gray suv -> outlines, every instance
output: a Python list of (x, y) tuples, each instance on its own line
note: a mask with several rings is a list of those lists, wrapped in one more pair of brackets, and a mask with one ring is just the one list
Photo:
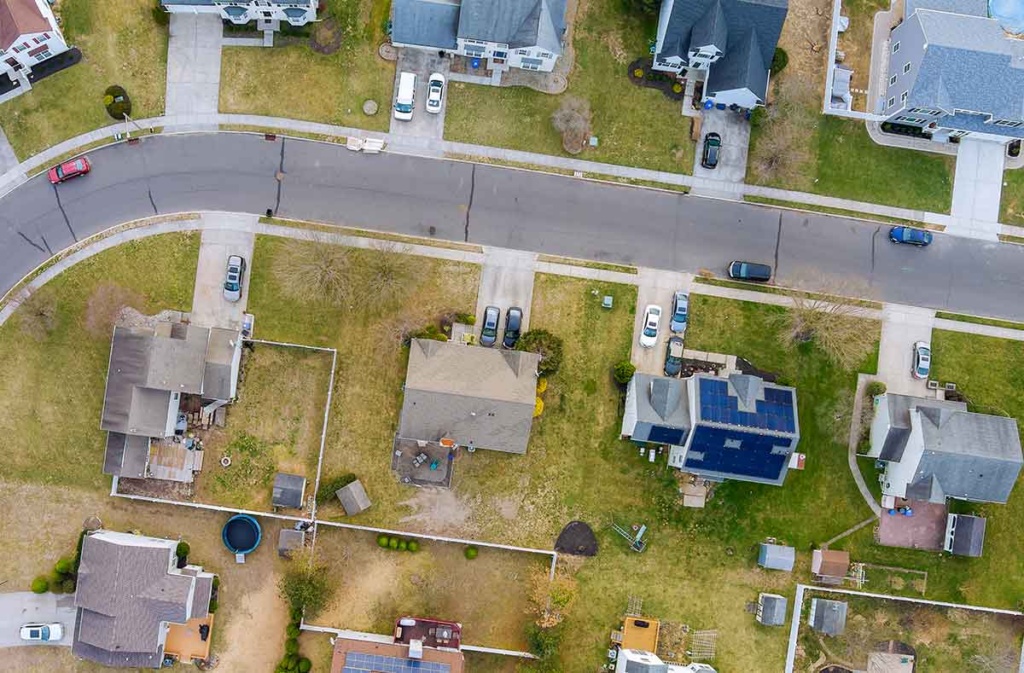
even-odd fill
[(495, 306), (487, 306), (484, 312), (484, 317), (480, 337), (480, 345), (487, 347), (491, 347), (496, 343), (500, 318), (500, 309)]
[(224, 285), (223, 288), (223, 295), (226, 300), (230, 302), (236, 302), (240, 300), (242, 292), (242, 285), (244, 273), (246, 266), (245, 259), (237, 255), (232, 255), (228, 258)]

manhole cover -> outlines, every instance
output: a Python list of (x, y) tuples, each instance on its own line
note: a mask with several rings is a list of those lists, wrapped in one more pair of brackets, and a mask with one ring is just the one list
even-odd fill
[(379, 107), (377, 102), (371, 99), (369, 99), (364, 102), (362, 107), (364, 114), (370, 116), (375, 115), (378, 111)]

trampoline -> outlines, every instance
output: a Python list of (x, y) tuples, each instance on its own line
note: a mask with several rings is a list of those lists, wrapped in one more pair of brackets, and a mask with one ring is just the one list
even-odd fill
[(1024, 4), (1018, 0), (989, 0), (989, 13), (991, 17), (999, 21), (1004, 30), (1010, 33), (1017, 34), (1024, 34)]
[(256, 519), (249, 515), (243, 514), (236, 514), (230, 518), (224, 526), (222, 536), (225, 545), (233, 554), (249, 554), (257, 548), (261, 540), (261, 528)]

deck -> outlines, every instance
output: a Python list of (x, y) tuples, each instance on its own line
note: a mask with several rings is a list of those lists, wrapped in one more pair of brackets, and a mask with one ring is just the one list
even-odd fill
[(149, 456), (148, 476), (152, 478), (192, 484), (196, 472), (202, 469), (204, 452), (200, 450), (190, 450), (185, 448), (184, 444), (166, 440), (152, 443)]
[[(214, 615), (212, 613), (202, 618), (194, 618), (183, 624), (169, 624), (164, 650), (165, 655), (176, 657), (180, 661), (186, 663), (190, 662), (194, 659), (206, 660), (209, 655)], [(211, 632), (205, 641), (201, 639), (199, 631), (201, 625), (209, 626)]]

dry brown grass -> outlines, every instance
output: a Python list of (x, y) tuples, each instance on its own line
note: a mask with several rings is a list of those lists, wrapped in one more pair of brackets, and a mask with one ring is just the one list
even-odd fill
[(115, 322), (121, 310), (127, 306), (138, 307), (143, 305), (143, 298), (133, 289), (109, 282), (105, 282), (98, 286), (90, 296), (86, 307), (85, 322), (85, 328), (92, 336), (103, 337), (111, 334)]

